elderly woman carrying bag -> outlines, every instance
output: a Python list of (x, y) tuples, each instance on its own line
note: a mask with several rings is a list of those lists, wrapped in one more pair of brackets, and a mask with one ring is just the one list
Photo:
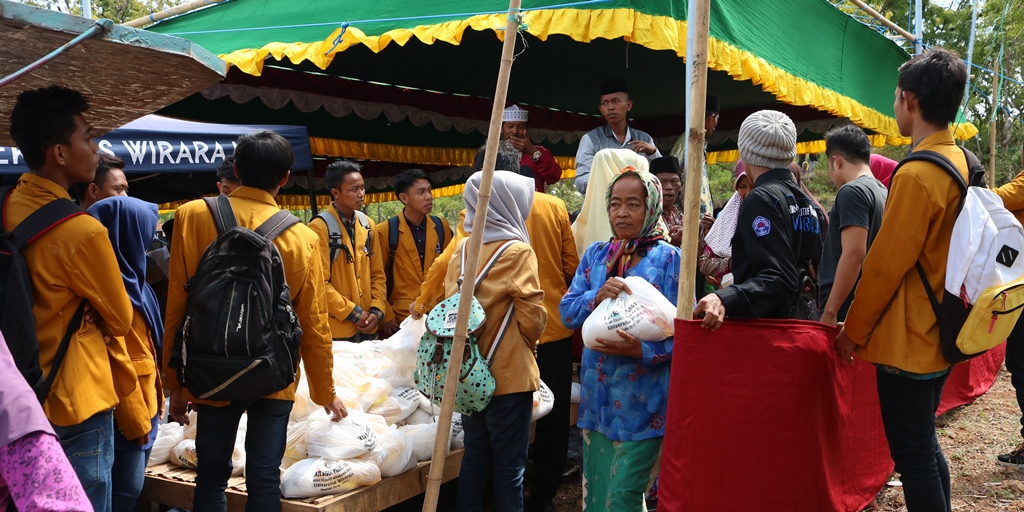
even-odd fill
[[(536, 257), (530, 245), (525, 222), (533, 201), (534, 180), (506, 171), (495, 171), (480, 253), (467, 255), (487, 261), (510, 240), (515, 242), (505, 248), (476, 289), (475, 296), (486, 313), (483, 325), (476, 334), (481, 354), (488, 354), (493, 343), (500, 343), (491, 362), (490, 372), (495, 381), (494, 396), (482, 411), (463, 416), (465, 447), (459, 479), (457, 504), (460, 512), (484, 510), (484, 491), (486, 480), (493, 468), (494, 510), (498, 512), (519, 512), (523, 510), (523, 478), (527, 459), (533, 396), (540, 383), (539, 371), (536, 361), (537, 342), (546, 326), (547, 314), (542, 304), (544, 293), (540, 287)], [(466, 213), (464, 227), (465, 233), (472, 234), (482, 174), (477, 172), (468, 179), (464, 194)], [(450, 261), (445, 281), (445, 296), (450, 297), (458, 292), (463, 254), (467, 246), (464, 242), (455, 251)], [(512, 318), (500, 339), (497, 335), (510, 308), (514, 308)]]
[[(582, 395), (578, 425), (584, 433), (583, 476), (584, 482), (584, 510), (645, 511), (644, 493), (656, 474), (664, 434), (670, 364), (673, 346), (673, 340), (640, 340), (619, 329), (623, 342), (598, 340), (595, 349), (584, 348), (581, 371)], [(584, 254), (571, 286), (559, 305), (563, 321), (568, 328), (580, 328), (602, 300), (616, 297), (620, 291), (631, 293), (623, 282), (612, 277), (638, 276), (654, 285), (670, 302), (676, 303), (681, 251), (667, 242), (662, 221), (662, 194), (659, 181), (648, 172), (626, 166), (610, 183), (607, 193), (607, 208), (614, 235), (609, 242), (594, 242)]]

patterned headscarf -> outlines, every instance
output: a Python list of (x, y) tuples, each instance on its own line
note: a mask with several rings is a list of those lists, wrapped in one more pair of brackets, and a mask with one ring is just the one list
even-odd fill
[(625, 276), (625, 272), (629, 267), (634, 254), (641, 258), (645, 256), (647, 248), (654, 245), (660, 240), (666, 240), (665, 234), (667, 230), (662, 220), (663, 206), (662, 192), (660, 181), (653, 175), (630, 166), (622, 169), (610, 182), (606, 194), (606, 204), (611, 204), (612, 189), (619, 180), (626, 176), (638, 176), (646, 189), (646, 205), (644, 222), (638, 238), (628, 239), (612, 238), (608, 244), (607, 263), (607, 276)]

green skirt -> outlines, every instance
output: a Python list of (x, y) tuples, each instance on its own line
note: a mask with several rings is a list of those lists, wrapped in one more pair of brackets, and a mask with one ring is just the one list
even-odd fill
[(613, 512), (646, 512), (645, 494), (658, 472), (662, 442), (661, 437), (631, 442), (612, 441), (599, 432), (585, 429), (582, 431), (583, 441), (583, 509), (595, 512), (606, 511)]

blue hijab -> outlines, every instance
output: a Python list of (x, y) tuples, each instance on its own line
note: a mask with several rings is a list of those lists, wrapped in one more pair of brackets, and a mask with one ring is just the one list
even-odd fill
[(158, 208), (156, 204), (125, 196), (116, 196), (101, 200), (90, 207), (87, 211), (96, 218), (107, 228), (112, 247), (117, 258), (126, 290), (134, 307), (142, 312), (151, 334), (158, 360), (162, 351), (162, 344), (164, 332), (157, 296), (146, 280), (146, 251), (155, 235), (158, 219)]

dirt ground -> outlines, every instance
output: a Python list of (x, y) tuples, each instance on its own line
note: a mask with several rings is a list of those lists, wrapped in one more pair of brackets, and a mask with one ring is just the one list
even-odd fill
[[(952, 488), (952, 507), (954, 511), (1024, 511), (1024, 471), (1004, 467), (995, 463), (995, 455), (1006, 452), (1019, 442), (1020, 413), (1009, 377), (1004, 366), (991, 390), (972, 404), (951, 411), (938, 419), (938, 437), (949, 465)], [(878, 494), (878, 511), (906, 511), (901, 487), (887, 487)]]

